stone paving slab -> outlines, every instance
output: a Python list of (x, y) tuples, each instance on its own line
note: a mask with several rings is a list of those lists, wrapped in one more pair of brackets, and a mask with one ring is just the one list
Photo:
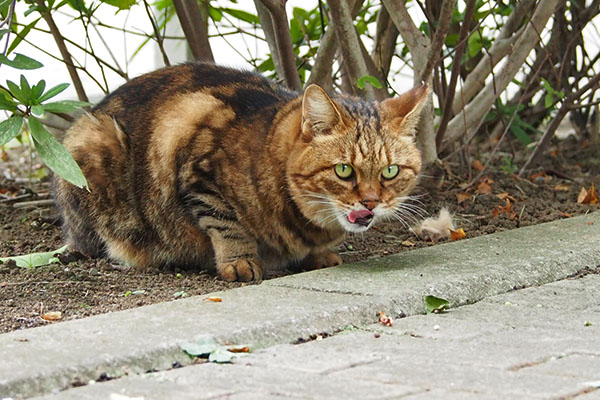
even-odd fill
[[(375, 324), (359, 329), (343, 331), (335, 336), (298, 345), (282, 344), (263, 349), (238, 360), (233, 364), (203, 364), (169, 371), (130, 377), (74, 389), (44, 397), (37, 400), (104, 399), (118, 400), (115, 395), (147, 400), (171, 398), (182, 399), (341, 399), (521, 399), (600, 398), (600, 355), (600, 312), (595, 294), (600, 293), (600, 274), (562, 281), (493, 297), (476, 304), (452, 309), (446, 314), (409, 317), (395, 321), (393, 328)], [(530, 304), (554, 291), (556, 295), (549, 307), (540, 307), (532, 317)], [(489, 313), (493, 308), (495, 323), (489, 324)], [(573, 323), (584, 318), (591, 324)], [(552, 318), (553, 325), (540, 322)]]
[[(423, 294), (434, 294), (448, 299), (454, 307), (518, 288), (538, 285), (564, 278), (587, 267), (592, 268), (600, 265), (600, 211), (589, 215), (413, 251), (393, 256), (271, 280), (264, 283), (216, 294), (224, 300), (220, 303), (208, 302), (201, 296), (0, 335), (0, 397), (26, 398), (63, 389), (97, 379), (104, 373), (111, 377), (169, 369), (174, 363), (189, 364), (189, 358), (181, 351), (181, 344), (200, 334), (210, 335), (222, 343), (250, 343), (260, 348), (287, 343), (322, 332), (334, 333), (351, 326), (366, 326), (376, 321), (377, 311), (384, 311), (393, 317), (424, 313)], [(469, 320), (462, 327), (458, 322), (460, 313), (453, 313), (455, 329), (473, 333), (493, 327), (494, 320), (490, 318), (485, 326), (478, 324), (471, 330)], [(400, 392), (411, 391), (412, 385), (400, 387)], [(577, 325), (579, 320), (573, 318), (569, 323)], [(509, 328), (502, 326), (498, 335)], [(525, 322), (531, 316), (523, 315)]]

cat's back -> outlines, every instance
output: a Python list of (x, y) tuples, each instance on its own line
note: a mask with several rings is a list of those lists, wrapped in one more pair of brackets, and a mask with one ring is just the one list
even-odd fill
[[(110, 94), (91, 111), (95, 114), (107, 114), (114, 118), (126, 133), (133, 133), (139, 129), (148, 129), (150, 124), (166, 114), (182, 113), (181, 104), (187, 102), (195, 102), (198, 108), (203, 107), (203, 100), (209, 103), (220, 103), (222, 109), (231, 109), (238, 121), (268, 114), (270, 110), (275, 111), (283, 104), (298, 96), (298, 94), (287, 90), (273, 82), (251, 71), (229, 68), (206, 63), (193, 62), (160, 69), (140, 76), (126, 83)], [(198, 110), (201, 114), (203, 109)]]

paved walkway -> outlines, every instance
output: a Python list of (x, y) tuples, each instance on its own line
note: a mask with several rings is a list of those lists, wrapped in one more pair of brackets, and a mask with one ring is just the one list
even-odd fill
[[(596, 274), (570, 279), (565, 278), (600, 266), (600, 211), (589, 215), (419, 250), (345, 266), (289, 276), (252, 286), (215, 294), (224, 300), (220, 303), (208, 302), (203, 296), (0, 335), (0, 398), (113, 399), (313, 398), (324, 399), (350, 398), (465, 399), (498, 398), (591, 399), (600, 397), (600, 275)], [(193, 365), (180, 346), (201, 334), (213, 337), (220, 343), (253, 344), (253, 352), (229, 364), (206, 363)], [(422, 315), (424, 294), (432, 294), (450, 300), (452, 307), (448, 314)], [(395, 318), (392, 328), (376, 323), (379, 310)], [(295, 345), (289, 343), (325, 332), (334, 336)]]

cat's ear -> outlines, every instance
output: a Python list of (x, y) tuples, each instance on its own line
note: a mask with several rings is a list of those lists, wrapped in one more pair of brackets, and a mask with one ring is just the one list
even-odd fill
[(338, 108), (324, 90), (316, 84), (311, 84), (304, 91), (302, 106), (302, 125), (303, 135), (307, 138), (311, 138), (316, 135), (330, 133), (333, 128), (342, 121), (342, 117)]
[(403, 134), (415, 135), (415, 128), (419, 121), (420, 112), (426, 100), (429, 89), (428, 85), (417, 86), (395, 98), (387, 99), (381, 102), (382, 117), (393, 129)]

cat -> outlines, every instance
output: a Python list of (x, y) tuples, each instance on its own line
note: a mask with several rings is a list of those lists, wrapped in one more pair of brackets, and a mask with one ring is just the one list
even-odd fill
[(65, 136), (64, 144), (80, 166), (89, 183), (89, 190), (77, 188), (58, 177), (54, 183), (55, 199), (63, 221), (63, 230), (70, 248), (93, 257), (104, 256), (137, 267), (169, 265), (214, 266), (222, 279), (229, 281), (261, 280), (265, 272), (290, 264), (316, 268), (341, 264), (341, 259), (333, 249), (344, 239), (346, 232), (364, 232), (378, 221), (397, 217), (401, 213), (404, 201), (416, 184), (421, 166), (420, 154), (415, 143), (415, 129), (428, 87), (418, 86), (399, 96), (378, 103), (342, 96), (331, 97), (318, 85), (309, 85), (302, 94), (290, 91), (255, 73), (202, 63), (188, 63), (157, 70), (134, 79), (117, 89), (74, 123)]

